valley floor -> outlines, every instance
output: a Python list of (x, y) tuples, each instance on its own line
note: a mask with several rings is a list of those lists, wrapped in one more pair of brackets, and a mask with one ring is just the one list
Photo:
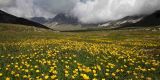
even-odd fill
[(120, 80), (160, 80), (160, 31), (156, 30), (155, 31), (151, 30), (110, 30), (102, 31), (80, 32), (64, 32), (40, 31), (36, 31), (32, 29), (30, 30), (24, 30), (20, 28), (15, 29), (8, 27), (8, 28), (0, 26), (0, 32), (0, 80), (10, 79), (13, 80), (25, 79), (27, 80), (29, 79), (46, 80), (44, 79), (53, 80), (57, 79), (62, 80), (87, 80), (91, 79), (96, 80), (115, 80), (113, 79)]

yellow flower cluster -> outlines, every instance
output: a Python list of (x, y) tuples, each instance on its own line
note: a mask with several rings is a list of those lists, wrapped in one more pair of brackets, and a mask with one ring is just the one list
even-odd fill
[[(73, 38), (51, 39), (28, 39), (23, 41), (6, 43), (0, 43), (0, 45), (4, 47), (4, 53), (0, 53), (0, 79), (13, 80), (25, 79), (26, 80), (74, 80), (78, 80), (82, 79), (87, 80), (92, 80), (90, 79), (97, 80), (116, 79), (121, 80), (125, 79), (130, 80), (134, 80), (140, 79), (144, 80), (160, 79), (160, 56), (159, 52), (160, 41), (156, 42), (152, 40), (138, 39), (133, 39), (119, 40), (117, 41), (105, 38), (99, 38), (93, 39), (95, 38), (84, 39), (79, 37), (78, 39)], [(11, 52), (12, 53), (8, 53), (7, 50)]]

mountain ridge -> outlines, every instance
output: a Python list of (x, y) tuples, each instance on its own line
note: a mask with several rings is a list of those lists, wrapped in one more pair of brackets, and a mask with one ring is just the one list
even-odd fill
[(152, 26), (159, 26), (160, 24), (160, 10), (159, 10), (155, 12), (147, 16), (146, 16), (140, 21), (134, 24), (125, 25), (128, 26), (145, 26), (143, 27)]
[(17, 17), (8, 13), (7, 13), (4, 11), (0, 10), (0, 23), (5, 23), (18, 24), (30, 26), (33, 26), (38, 28), (51, 29), (39, 23), (25, 19), (26, 18)]
[[(139, 15), (131, 16), (127, 16), (123, 18), (118, 20), (105, 22), (96, 24), (85, 24), (78, 22), (78, 19), (73, 17), (69, 16), (66, 15), (61, 13), (62, 14), (59, 14), (53, 18), (49, 19), (48, 20), (44, 25), (45, 25), (53, 29), (56, 28), (56, 29), (64, 27), (64, 28), (68, 28), (66, 26), (69, 26), (69, 25), (77, 27), (78, 26), (80, 28), (93, 28), (91, 27), (96, 28), (96, 27), (99, 28), (112, 29), (117, 28), (117, 29), (121, 28), (130, 27), (152, 27), (160, 25), (160, 12), (159, 10), (149, 15)], [(65, 26), (63, 25), (67, 25)]]

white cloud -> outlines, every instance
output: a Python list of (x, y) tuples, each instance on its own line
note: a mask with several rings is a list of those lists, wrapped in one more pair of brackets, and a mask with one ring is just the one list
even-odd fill
[(9, 6), (13, 4), (13, 0), (0, 0), (0, 7), (4, 7)]
[[(9, 1), (4, 3), (4, 1), (2, 6), (0, 6), (2, 10), (3, 10), (11, 14), (15, 15), (19, 17), (24, 17), (28, 18), (33, 17), (44, 17), (48, 18), (56, 16), (55, 15), (55, 14), (49, 11), (46, 11), (46, 9), (42, 9), (41, 6), (35, 5), (34, 1), (39, 1), (37, 0), (13, 0), (15, 1), (11, 0), (7, 0)], [(13, 5), (11, 6), (6, 6), (10, 4), (11, 4)]]
[(122, 18), (126, 16), (138, 15), (143, 14), (148, 14), (154, 12), (156, 10), (160, 9), (160, 0), (151, 0), (153, 1), (147, 0), (91, 0), (93, 1), (89, 1), (85, 3), (79, 2), (77, 4), (74, 8), (72, 12), (74, 15), (74, 16), (78, 17), (81, 22), (86, 23), (93, 23), (104, 22), (110, 20), (116, 20)]
[(103, 22), (111, 20), (114, 20), (122, 18), (126, 16), (138, 15), (145, 14), (149, 14), (155, 11), (160, 9), (160, 0), (0, 0), (0, 9), (2, 9), (8, 12), (17, 16), (28, 17), (32, 17), (37, 16), (35, 17), (40, 17), (40, 16), (48, 18), (53, 17), (57, 14), (60, 13), (65, 13), (69, 15), (73, 15), (73, 16), (78, 18), (80, 22), (85, 23), (96, 23)]

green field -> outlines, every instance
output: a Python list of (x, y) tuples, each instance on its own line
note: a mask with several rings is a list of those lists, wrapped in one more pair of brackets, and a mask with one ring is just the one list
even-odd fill
[(36, 29), (36, 28), (19, 25), (7, 24), (0, 24), (0, 80), (160, 80), (160, 30), (152, 28), (147, 29), (145, 28), (134, 29), (112, 30), (91, 31), (77, 32), (62, 32), (50, 31), (42, 29)]

